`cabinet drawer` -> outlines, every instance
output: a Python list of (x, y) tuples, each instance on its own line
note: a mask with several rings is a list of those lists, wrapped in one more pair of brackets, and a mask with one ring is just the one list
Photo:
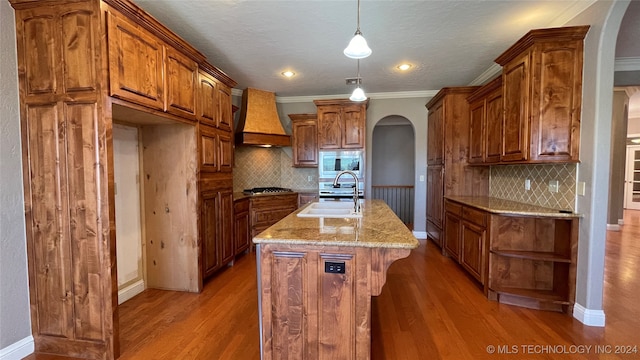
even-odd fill
[(467, 207), (463, 207), (462, 212), (462, 218), (467, 221), (482, 227), (486, 227), (486, 215), (484, 212), (471, 208)]
[(452, 202), (446, 201), (445, 204), (445, 211), (448, 212), (452, 213), (458, 216), (460, 216), (462, 213), (462, 206), (458, 204)]

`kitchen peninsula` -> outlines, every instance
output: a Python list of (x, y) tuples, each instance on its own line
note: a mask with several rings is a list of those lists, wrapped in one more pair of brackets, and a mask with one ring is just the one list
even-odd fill
[(330, 359), (337, 358), (370, 359), (371, 297), (379, 295), (386, 280), (386, 271), (394, 261), (407, 257), (419, 244), (410, 231), (382, 200), (364, 200), (362, 204), (362, 218), (297, 217), (299, 210), (259, 234), (252, 241), (257, 244), (258, 279), (261, 325), (261, 351), (263, 360), (275, 358), (292, 359)]

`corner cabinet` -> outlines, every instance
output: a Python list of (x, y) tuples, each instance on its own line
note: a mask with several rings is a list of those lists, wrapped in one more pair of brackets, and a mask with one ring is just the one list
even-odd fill
[(318, 137), (318, 149), (365, 149), (366, 125), (366, 109), (368, 104), (368, 100), (363, 102), (353, 102), (347, 99), (338, 99), (334, 100), (313, 100), (317, 107)]
[(580, 124), (583, 63), (583, 40), (590, 26), (567, 27), (532, 30), (496, 59), (497, 63), (503, 66), (502, 80), (503, 84), (504, 122), (503, 148), (500, 162), (579, 162)]
[(441, 90), (425, 105), (429, 111), (427, 122), (427, 195), (426, 204), (427, 234), (438, 246), (443, 247), (444, 205), (444, 196), (451, 195), (473, 195), (482, 196), (488, 194), (488, 169), (481, 167), (467, 167), (467, 160), (469, 149), (469, 140), (470, 112), (467, 97), (480, 87), (448, 87)]
[[(188, 183), (182, 193), (193, 208), (188, 217), (193, 229), (193, 238), (185, 238), (189, 248), (185, 253), (190, 263), (188, 291), (197, 291), (202, 288), (201, 268), (210, 269), (233, 257), (232, 154), (230, 89), (237, 83), (207, 61), (206, 57), (129, 0), (53, 0), (49, 1), (9, 0), (15, 11), (16, 37), (19, 77), (27, 252), (29, 267), (30, 304), (35, 353), (44, 353), (76, 358), (111, 360), (119, 357), (119, 333), (117, 279), (114, 162), (112, 129), (114, 116), (125, 108), (140, 117), (135, 121), (185, 126), (191, 140), (202, 134), (204, 146), (193, 146), (192, 158), (186, 159)], [(216, 244), (203, 250), (215, 253), (204, 265), (200, 255), (203, 243), (216, 239)], [(207, 91), (201, 80), (205, 77), (211, 82)], [(194, 161), (196, 148), (202, 161), (199, 165)]]
[(293, 163), (293, 167), (318, 167), (318, 135), (317, 114), (289, 114), (292, 124), (292, 141)]

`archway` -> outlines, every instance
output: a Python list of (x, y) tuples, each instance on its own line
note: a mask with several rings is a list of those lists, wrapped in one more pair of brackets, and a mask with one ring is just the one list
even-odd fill
[(391, 115), (385, 117), (378, 122), (373, 130), (371, 166), (371, 198), (384, 200), (404, 223), (412, 228), (414, 215), (415, 149), (415, 133), (412, 123), (403, 116)]

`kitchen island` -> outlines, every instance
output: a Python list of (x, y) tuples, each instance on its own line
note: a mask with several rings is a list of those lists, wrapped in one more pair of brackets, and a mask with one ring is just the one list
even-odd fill
[(412, 249), (420, 244), (410, 231), (382, 200), (364, 200), (362, 204), (362, 218), (334, 218), (326, 217), (308, 218), (298, 217), (298, 210), (256, 236), (253, 240), (257, 247), (258, 296), (260, 305), (261, 343), (262, 359), (370, 359), (371, 297), (379, 295), (385, 282), (387, 269), (394, 261), (407, 257)]

